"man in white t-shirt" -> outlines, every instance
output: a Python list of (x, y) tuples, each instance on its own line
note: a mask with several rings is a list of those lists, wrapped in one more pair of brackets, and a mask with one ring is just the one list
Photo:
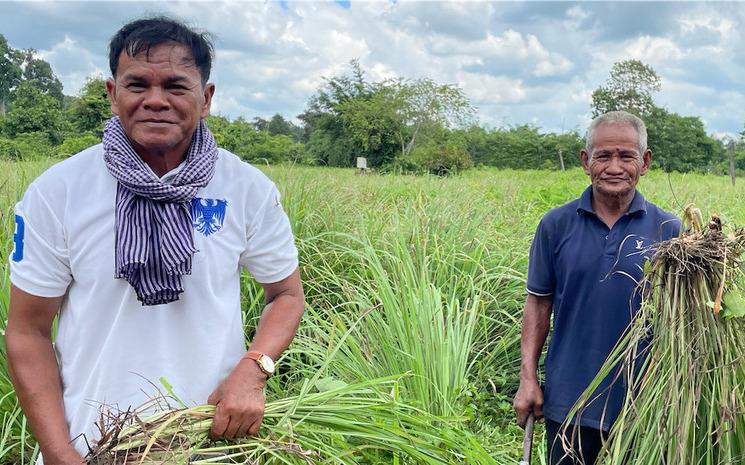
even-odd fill
[[(257, 433), (263, 417), (265, 380), (273, 373), (275, 361), (292, 341), (303, 313), (304, 299), (293, 236), (276, 187), (260, 171), (218, 147), (202, 120), (208, 114), (215, 86), (208, 82), (213, 51), (208, 38), (166, 17), (129, 22), (112, 39), (108, 50), (113, 79), (106, 82), (113, 113), (117, 116), (108, 122), (102, 142), (50, 168), (31, 184), (16, 208), (15, 248), (11, 257), (11, 298), (6, 337), (8, 361), (16, 392), (40, 447), (45, 465), (81, 465), (89, 444), (99, 438), (94, 423), (102, 406), (124, 410), (142, 405), (161, 377), (169, 382), (180, 399), (189, 404), (213, 403), (217, 407), (211, 433), (216, 437), (233, 438)], [(240, 303), (240, 269), (246, 268), (264, 288), (266, 306), (247, 352)], [(52, 344), (52, 322), (59, 316), (56, 338)]]

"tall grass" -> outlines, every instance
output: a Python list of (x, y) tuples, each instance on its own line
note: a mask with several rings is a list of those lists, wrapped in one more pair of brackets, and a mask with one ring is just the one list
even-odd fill
[[(510, 401), (517, 386), (521, 310), (529, 244), (538, 221), (547, 210), (577, 197), (588, 183), (580, 170), (560, 172), (475, 170), (453, 178), (398, 176), (356, 176), (352, 170), (296, 167), (267, 167), (267, 174), (277, 182), (297, 239), (308, 306), (298, 337), (280, 362), (280, 373), (268, 383), (269, 396), (274, 399), (301, 394), (304, 381), (316, 377), (322, 388), (331, 390), (381, 377), (406, 374), (387, 395), (431, 415), (442, 416), (432, 433), (441, 433), (444, 447), (453, 433), (464, 443), (460, 450), (450, 450), (463, 463), (483, 464), (516, 462), (520, 454), (521, 430), (515, 426)], [(670, 210), (694, 200), (703, 207), (716, 204), (723, 216), (739, 224), (745, 223), (744, 187), (730, 188), (728, 178), (696, 175), (651, 174), (639, 184), (647, 198)], [(0, 317), (6, 321), (8, 283), (7, 258), (12, 246), (12, 208), (29, 182), (50, 163), (0, 163), (0, 213), (2, 221), (0, 256)], [(3, 354), (0, 363), (0, 463), (31, 464), (35, 450), (7, 377)], [(263, 297), (262, 288), (247, 278), (241, 286), (247, 339), (253, 334)], [(540, 450), (533, 459), (539, 464), (545, 460)], [(401, 457), (392, 456), (385, 463), (401, 463)]]

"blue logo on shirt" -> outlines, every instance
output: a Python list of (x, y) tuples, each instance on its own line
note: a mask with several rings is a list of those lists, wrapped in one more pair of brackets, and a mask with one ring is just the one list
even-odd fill
[(12, 261), (18, 262), (23, 259), (23, 252), (24, 242), (23, 244), (25, 224), (23, 219), (20, 215), (15, 215), (16, 230), (13, 236), (13, 239), (15, 246), (14, 252), (12, 256)]
[(226, 213), (227, 201), (223, 199), (206, 199), (195, 197), (191, 203), (191, 212), (193, 225), (196, 230), (208, 236), (217, 232), (222, 229)]

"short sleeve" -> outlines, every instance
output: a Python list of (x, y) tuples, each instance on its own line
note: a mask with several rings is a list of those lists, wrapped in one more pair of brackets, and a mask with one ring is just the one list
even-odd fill
[(528, 272), (527, 287), (527, 291), (531, 294), (539, 296), (547, 296), (554, 294), (555, 284), (555, 276), (553, 258), (553, 250), (550, 238), (549, 229), (544, 218), (538, 225), (530, 250)]
[(295, 244), (289, 220), (280, 202), (280, 194), (276, 187), (272, 185), (269, 194), (254, 215), (247, 229), (247, 245), (240, 258), (240, 264), (248, 270), (259, 283), (274, 283), (286, 278), (298, 267), (298, 254)]
[(42, 297), (58, 297), (64, 295), (72, 279), (69, 262), (69, 258), (63, 226), (35, 184), (31, 184), (22, 199), (15, 207), (15, 226), (13, 236), (14, 249), (10, 257), (10, 278), (13, 285), (30, 294)]
[(672, 238), (680, 236), (681, 224), (680, 220), (676, 217), (671, 217), (662, 222), (661, 227), (661, 240), (668, 240)]

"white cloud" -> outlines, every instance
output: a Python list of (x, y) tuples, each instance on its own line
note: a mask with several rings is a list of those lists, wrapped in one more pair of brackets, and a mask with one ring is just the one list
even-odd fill
[(69, 36), (66, 35), (62, 41), (55, 44), (48, 50), (40, 50), (36, 53), (39, 57), (49, 62), (54, 72), (63, 84), (65, 93), (69, 95), (75, 95), (80, 91), (86, 80), (90, 76), (107, 76), (111, 73), (96, 64), (96, 57), (86, 50), (80, 47), (76, 41)]
[(575, 5), (566, 10), (566, 15), (565, 24), (567, 28), (571, 29), (575, 29), (580, 27), (584, 21), (591, 17), (591, 13), (582, 8), (583, 7), (579, 5)]
[(481, 104), (502, 104), (519, 102), (525, 98), (526, 94), (526, 89), (521, 81), (505, 77), (498, 77), (482, 74), (464, 72), (459, 74), (458, 81), (462, 86), (467, 95), (471, 98), (478, 107)]
[[(0, 30), (15, 48), (37, 48), (63, 82), (65, 94), (75, 94), (90, 73), (108, 75), (105, 45), (118, 26), (156, 8), (161, 12), (174, 15), (216, 35), (217, 57), (211, 78), (217, 85), (213, 111), (233, 117), (269, 116), (277, 111), (291, 118), (303, 111), (309, 97), (324, 83), (323, 78), (349, 72), (348, 60), (359, 59), (368, 79), (376, 81), (392, 77), (429, 78), (442, 83), (459, 83), (478, 108), (481, 121), (497, 125), (533, 122), (550, 130), (581, 128), (588, 122), (591, 92), (606, 81), (612, 63), (636, 57), (655, 68), (664, 83), (657, 101), (673, 111), (703, 116), (710, 131), (733, 132), (741, 130), (745, 115), (745, 87), (740, 84), (745, 73), (745, 55), (740, 51), (745, 25), (745, 10), (739, 4), (678, 4), (673, 8), (643, 3), (529, 3), (353, 1), (349, 9), (330, 2), (273, 2), (205, 2), (151, 3), (98, 2), (90, 3), (4, 3), (0, 17)], [(640, 19), (629, 29), (629, 18)]]
[(705, 16), (694, 16), (681, 18), (679, 21), (681, 26), (681, 32), (684, 34), (689, 34), (697, 32), (702, 29), (716, 32), (725, 38), (735, 30), (735, 24), (731, 19), (718, 17), (718, 15), (707, 15)]
[(464, 56), (464, 62), (470, 64), (483, 64), (486, 59), (503, 60), (507, 62), (520, 62), (526, 64), (534, 76), (551, 76), (568, 72), (573, 68), (573, 64), (560, 54), (551, 52), (545, 47), (535, 35), (523, 33), (510, 29), (496, 36), (489, 33), (484, 40), (468, 42), (448, 37), (437, 38), (432, 40), (431, 50), (441, 56)]
[(642, 61), (655, 63), (667, 60), (673, 60), (682, 58), (684, 53), (671, 39), (658, 37), (642, 36), (628, 44), (625, 48), (625, 53), (632, 58), (640, 59)]

